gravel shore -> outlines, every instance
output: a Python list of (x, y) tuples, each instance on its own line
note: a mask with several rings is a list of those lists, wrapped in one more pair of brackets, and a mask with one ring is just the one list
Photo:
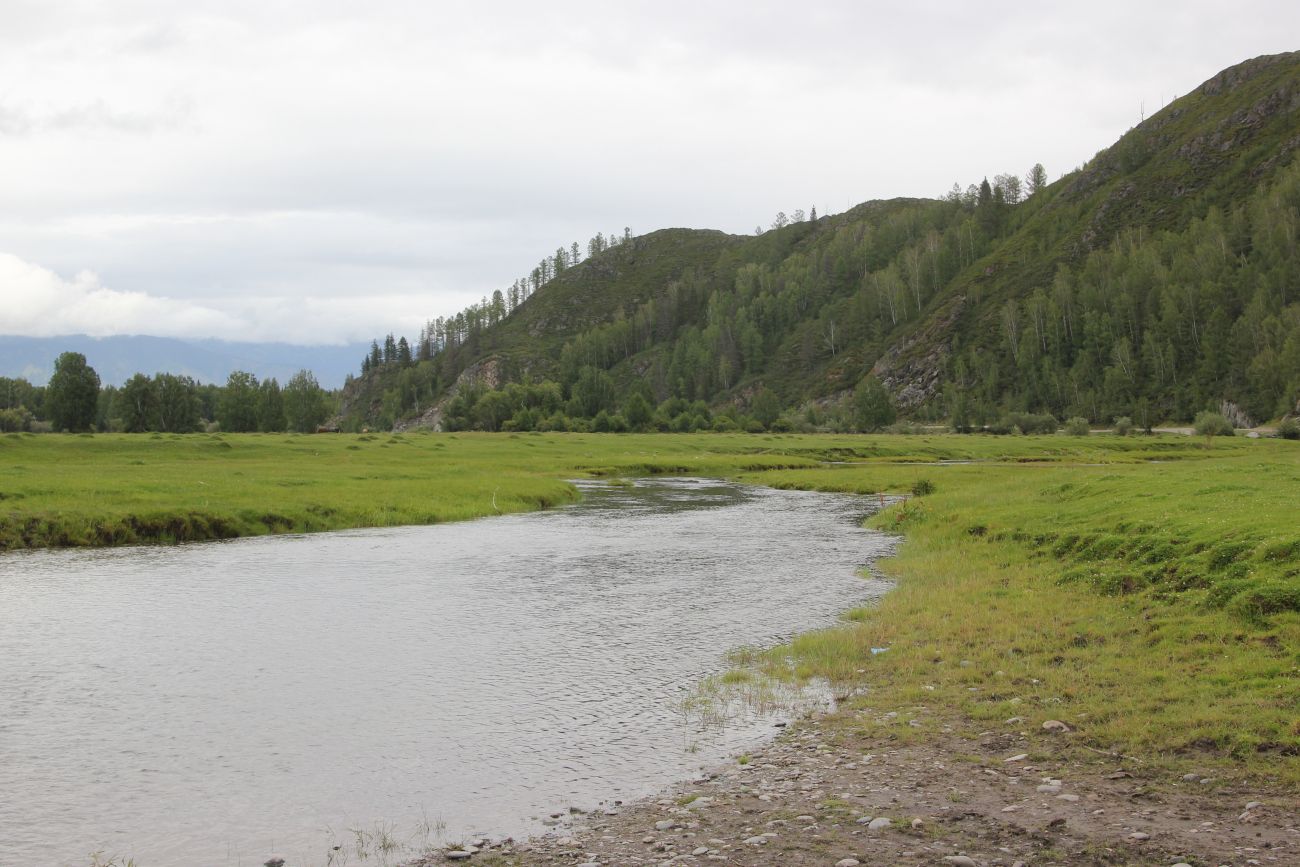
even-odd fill
[[(1300, 817), (1294, 797), (1254, 791), (1196, 774), (1170, 779), (1134, 758), (1103, 755), (1077, 743), (1072, 731), (1030, 730), (1022, 720), (1010, 719), (996, 731), (964, 731), (915, 707), (913, 720), (861, 707), (799, 722), (761, 750), (647, 801), (568, 817), (551, 834), (524, 841), (478, 841), (487, 845), (438, 851), (415, 863), (421, 867), (450, 862), (501, 865), (674, 865), (717, 863), (739, 865), (950, 865), (954, 867), (1035, 865), (1300, 865)], [(911, 737), (894, 734), (898, 725), (925, 729)]]

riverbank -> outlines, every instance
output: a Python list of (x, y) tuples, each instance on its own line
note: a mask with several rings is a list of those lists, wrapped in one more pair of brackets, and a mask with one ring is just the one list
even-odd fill
[(505, 438), (474, 443), (451, 437), (406, 437), (394, 435), (101, 435), (9, 434), (0, 437), (0, 550), (49, 547), (97, 547), (201, 541), (262, 535), (438, 523), (544, 508), (576, 500), (577, 492), (561, 478), (550, 461)]
[[(847, 626), (803, 637), (765, 660), (772, 674), (866, 684), (900, 704), (930, 699), (959, 709), (974, 721), (1071, 714), (1093, 748), (1145, 755), (1174, 767), (1203, 761), (1300, 789), (1300, 561), (1294, 494), (1300, 484), (1300, 448), (1294, 442), (1219, 438), (1211, 447), (1182, 437), (772, 436), (728, 435), (450, 435), (406, 436), (0, 436), (0, 548), (189, 539), (191, 531), (233, 535), (437, 522), (546, 507), (578, 496), (566, 477), (683, 474), (724, 476), (755, 484), (874, 495), (881, 490), (908, 496), (873, 519), (876, 526), (906, 534), (907, 542), (885, 566), (900, 583), (880, 609), (852, 612)], [(891, 653), (874, 658), (869, 648), (887, 646)]]
[[(1300, 527), (1295, 520), (1295, 493), (1300, 485), (1300, 449), (1285, 446), (1162, 463), (1112, 463), (1090, 466), (1015, 464), (932, 467), (918, 478), (916, 468), (872, 467), (750, 474), (744, 478), (770, 484), (867, 493), (896, 483), (908, 470), (934, 492), (888, 509), (871, 522), (907, 535), (895, 557), (880, 564), (899, 584), (878, 609), (853, 612), (847, 626), (803, 637), (768, 659), (769, 669), (868, 685), (878, 700), (896, 705), (937, 704), (957, 710), (976, 727), (1019, 716), (1037, 726), (1053, 718), (1067, 723), (1081, 743), (1108, 753), (1132, 755), (1174, 776), (1209, 769), (1215, 777), (1300, 791)], [(869, 647), (891, 647), (889, 654), (872, 657)]]
[[(519, 843), (495, 842), (466, 860), (483, 865), (679, 865), (715, 863), (769, 867), (780, 865), (1036, 865), (1286, 865), (1300, 862), (1300, 829), (1293, 798), (1203, 776), (1171, 780), (1134, 758), (1103, 756), (1085, 749), (1070, 735), (1032, 731), (1023, 721), (1007, 720), (988, 730), (968, 731), (942, 708), (918, 704), (898, 713), (871, 706), (869, 697), (830, 716), (803, 722), (764, 749), (645, 802), (567, 817), (565, 826), (549, 836)], [(895, 739), (889, 732), (919, 719), (938, 728), (924, 738)], [(455, 856), (437, 852), (416, 863), (420, 867), (451, 862)], [(856, 724), (866, 720), (877, 726), (874, 734)]]
[[(175, 434), (42, 435), (11, 433), (0, 436), (0, 550), (49, 547), (95, 547), (199, 541), (259, 535), (437, 523), (546, 508), (575, 500), (578, 492), (564, 480), (577, 476), (686, 474), (724, 476), (773, 468), (815, 468), (836, 460), (1004, 460), (1139, 460), (1144, 456), (1180, 456), (1198, 445), (1182, 438), (905, 436), (890, 437), (718, 434), (676, 435), (481, 434)], [(1229, 453), (1247, 445), (1244, 440), (1215, 447)]]
[[(5, 439), (0, 484), (6, 521), (80, 527), (149, 507), (170, 515), (199, 503), (220, 515), (260, 507), (317, 529), (424, 522), (538, 507), (573, 494), (564, 477), (690, 474), (725, 476), (754, 484), (909, 497), (873, 519), (876, 525), (904, 533), (907, 541), (884, 566), (899, 584), (878, 608), (850, 612), (844, 626), (808, 635), (750, 662), (779, 677), (824, 676), (865, 698), (790, 738), (816, 732), (815, 755), (848, 776), (792, 794), (791, 816), (776, 815), (747, 780), (818, 771), (791, 766), (795, 741), (778, 743), (745, 770), (718, 777), (716, 797), (744, 824), (665, 829), (705, 839), (688, 851), (673, 837), (675, 853), (715, 848), (734, 864), (835, 863), (848, 844), (877, 839), (822, 803), (845, 799), (855, 810), (906, 820), (899, 847), (945, 828), (942, 845), (979, 854), (978, 863), (1108, 863), (1161, 863), (1180, 850), (1188, 863), (1288, 863), (1263, 846), (1294, 845), (1293, 805), (1300, 783), (1300, 533), (1294, 520), (1300, 448), (1283, 441), (1168, 438), (443, 435), (362, 439), (358, 437)], [(595, 821), (576, 847), (543, 841), (509, 856), (484, 852), (475, 859), (537, 864), (555, 856), (580, 864), (588, 846), (614, 865), (625, 855), (668, 860), (665, 834), (643, 843), (664, 805), (649, 803)], [(1059, 810), (1090, 800), (1105, 823), (1069, 812), (1055, 837), (1019, 819), (1047, 817), (1040, 802), (1006, 802), (993, 813), (941, 825), (998, 773)], [(863, 863), (939, 863), (939, 848), (863, 850)], [(727, 836), (727, 830), (783, 833), (780, 849)], [(866, 770), (864, 754), (893, 755), (896, 771)], [(877, 804), (864, 794), (875, 788), (899, 794), (898, 805)], [(838, 815), (844, 836), (829, 849), (822, 838)], [(1042, 776), (1063, 781), (1060, 792), (1037, 792)], [(1138, 820), (1166, 822), (1154, 832), (1137, 827)], [(1050, 721), (1067, 728), (1059, 736), (1042, 729)], [(1027, 835), (1029, 850), (1006, 842)]]
[[(1300, 595), (1300, 534), (1294, 519), (1300, 449), (1261, 442), (1220, 450), (1217, 444), (1156, 463), (1104, 454), (1024, 461), (1024, 455), (970, 465), (919, 465), (869, 459), (850, 465), (739, 474), (745, 482), (855, 492), (914, 490), (921, 494), (880, 514), (872, 523), (905, 532), (907, 541), (884, 567), (899, 583), (878, 608), (850, 612), (845, 626), (808, 635), (753, 662), (779, 677), (827, 676), (847, 692), (865, 693), (835, 714), (798, 728), (747, 763), (612, 816), (585, 817), (575, 829), (509, 851), (488, 850), (474, 857), (487, 863), (687, 863), (712, 860), (741, 864), (915, 863), (1038, 864), (1286, 864), (1300, 861), (1296, 800), (1300, 785)], [(891, 825), (875, 834), (858, 820), (882, 815)], [(697, 794), (709, 799), (692, 811), (685, 802)]]

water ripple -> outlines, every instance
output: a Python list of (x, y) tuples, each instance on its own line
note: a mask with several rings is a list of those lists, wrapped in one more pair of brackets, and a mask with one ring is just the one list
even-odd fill
[(743, 716), (722, 727), (703, 727), (682, 711), (682, 699), (737, 646), (776, 644), (884, 591), (884, 584), (856, 577), (855, 570), (887, 548), (888, 540), (855, 525), (869, 504), (839, 495), (743, 488), (704, 480), (657, 480), (623, 488), (586, 483), (584, 503), (567, 509), (451, 525), (267, 538), (162, 548), (12, 553), (0, 560), (0, 863), (85, 865), (95, 849), (135, 856), (139, 864), (256, 863), (271, 850), (290, 853), (297, 863), (323, 863), (327, 834), (384, 822), (412, 825), (426, 817), (445, 821), (450, 835), (536, 831), (535, 818), (562, 807), (646, 794), (770, 732), (770, 718)]

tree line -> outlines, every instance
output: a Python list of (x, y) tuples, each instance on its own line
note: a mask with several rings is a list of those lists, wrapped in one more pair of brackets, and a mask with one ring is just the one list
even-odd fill
[[(919, 421), (950, 422), (959, 430), (1035, 427), (1038, 419), (1076, 419), (1109, 426), (1118, 417), (1146, 426), (1223, 408), (1243, 422), (1292, 413), (1300, 396), (1300, 229), (1300, 163), (1230, 207), (1208, 203), (1202, 216), (1168, 232), (1129, 228), (1083, 256), (1048, 256), (1075, 235), (1087, 202), (1045, 209), (1046, 170), (1037, 163), (1022, 177), (1008, 173), (952, 190), (940, 200), (882, 203), (811, 226), (778, 218), (770, 235), (802, 239), (781, 256), (734, 253), (714, 267), (687, 268), (648, 300), (625, 309), (611, 320), (577, 332), (537, 371), (559, 388), (559, 413), (592, 424), (598, 414), (578, 410), (596, 375), (608, 375), (621, 395), (645, 384), (647, 401), (656, 410), (670, 400), (702, 403), (743, 424), (759, 392), (772, 392), (785, 412), (835, 394), (857, 394), (875, 360), (959, 287), (967, 311), (956, 321), (938, 392), (909, 413)], [(491, 396), (481, 416), (458, 404), (457, 424), (527, 426), (531, 409), (540, 422), (556, 414), (520, 401)], [(490, 323), (460, 342), (442, 341), (433, 357), (453, 357), (460, 346), (468, 362), (494, 348)], [(1061, 262), (1046, 275), (1002, 281), (1001, 269), (1040, 260)], [(423, 380), (422, 404), (430, 405), (465, 363)], [(611, 420), (628, 412), (621, 404), (602, 407)], [(847, 410), (829, 424), (857, 428)], [(671, 428), (680, 412), (657, 421)]]
[(591, 366), (583, 367), (569, 389), (552, 380), (513, 382), (491, 390), (474, 383), (461, 387), (446, 405), (441, 424), (445, 430), (594, 432), (601, 433), (644, 432), (777, 432), (827, 430), (843, 432), (875, 432), (896, 422), (896, 408), (882, 384), (868, 376), (849, 399), (804, 411), (800, 416), (785, 412), (776, 394), (770, 388), (757, 389), (745, 410), (735, 404), (713, 407), (702, 400), (689, 401), (677, 395), (658, 402), (649, 384), (643, 381), (626, 390), (619, 388), (608, 372)]
[[(554, 253), (543, 258), (527, 276), (517, 279), (504, 290), (495, 290), (490, 298), (486, 296), (452, 316), (434, 318), (426, 322), (413, 344), (404, 336), (385, 335), (383, 343), (373, 339), (368, 353), (362, 360), (360, 368), (362, 376), (391, 366), (405, 367), (417, 362), (430, 360), (445, 350), (458, 348), (502, 321), (541, 287), (570, 268), (584, 261), (582, 248), (575, 240), (569, 247), (559, 246)], [(588, 258), (631, 240), (631, 228), (625, 227), (622, 233), (606, 236), (600, 231), (588, 241), (585, 250)]]
[(345, 429), (356, 430), (371, 426), (387, 429), (400, 419), (416, 415), (427, 409), (462, 369), (459, 359), (475, 355), (495, 328), (544, 285), (585, 260), (625, 244), (633, 237), (629, 226), (618, 233), (597, 232), (582, 248), (577, 241), (543, 258), (525, 277), (452, 315), (428, 320), (414, 339), (389, 333), (381, 340), (375, 338), (360, 365), (360, 385), (349, 375), (343, 391), (345, 395), (361, 392), (363, 400), (358, 404), (342, 404), (342, 423)]
[(322, 388), (311, 371), (301, 370), (281, 386), (274, 376), (261, 381), (251, 372), (233, 371), (224, 386), (197, 383), (192, 377), (169, 373), (135, 374), (120, 387), (102, 386), (99, 375), (81, 353), (67, 352), (59, 356), (47, 386), (34, 386), (26, 380), (0, 377), (0, 431), (140, 432), (184, 433), (207, 430), (234, 432), (313, 432), (334, 412), (336, 397)]
[[(776, 262), (747, 262), (722, 275), (698, 269), (687, 270), (655, 296), (613, 320), (579, 332), (563, 346), (553, 376), (569, 421), (594, 421), (596, 414), (568, 410), (581, 377), (616, 370), (636, 356), (649, 357), (644, 377), (652, 408), (671, 400), (714, 402), (744, 382), (759, 379), (771, 385), (731, 396), (738, 410), (728, 415), (742, 428), (754, 417), (748, 402), (761, 393), (776, 396), (780, 408), (803, 402), (809, 395), (769, 376), (772, 366), (803, 376), (850, 348), (860, 357), (879, 352), (894, 331), (923, 314), (927, 304), (958, 272), (986, 254), (1006, 224), (1008, 210), (1045, 185), (1045, 171), (1037, 165), (1025, 186), (1014, 175), (1000, 175), (948, 198), (891, 209), (880, 221), (845, 220), (818, 236), (814, 245)], [(494, 327), (514, 310), (497, 295), (452, 317), (430, 321), (413, 349), (404, 337), (374, 341), (361, 369), (363, 378), (379, 372), (384, 382), (382, 408), (370, 407), (372, 421), (381, 427), (431, 405), (464, 367), (456, 361), (493, 347)], [(815, 207), (806, 218), (803, 210), (777, 214), (770, 231), (815, 227), (819, 219)], [(559, 253), (536, 270), (533, 290), (568, 266)], [(821, 423), (858, 430), (849, 412), (822, 411)], [(684, 425), (675, 412), (657, 426)], [(483, 428), (470, 412), (454, 416)], [(604, 251), (598, 236), (589, 247), (591, 253)], [(857, 387), (861, 372), (846, 387)], [(757, 424), (764, 430), (774, 418)]]

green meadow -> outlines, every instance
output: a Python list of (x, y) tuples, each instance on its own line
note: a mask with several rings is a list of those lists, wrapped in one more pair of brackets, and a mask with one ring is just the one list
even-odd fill
[[(869, 692), (843, 721), (898, 739), (920, 738), (939, 725), (992, 729), (1017, 716), (1035, 733), (1050, 718), (1071, 726), (1070, 741), (1098, 762), (1136, 762), (1171, 773), (1188, 767), (1292, 790), (1300, 781), (1300, 443), (1239, 438), (930, 436), (459, 434), (387, 435), (8, 435), (0, 438), (0, 549), (175, 542), (271, 533), (439, 522), (549, 507), (577, 499), (569, 478), (672, 474), (714, 475), (755, 484), (890, 496), (890, 505), (870, 522), (905, 537), (896, 556), (879, 565), (899, 584), (877, 607), (847, 613), (844, 623), (761, 655), (774, 673), (867, 683)], [(919, 729), (905, 724), (911, 710), (924, 706)]]
[[(1278, 442), (1217, 441), (1149, 462), (1133, 453), (1102, 453), (1024, 463), (1019, 442), (1007, 441), (1008, 459), (975, 464), (922, 467), (878, 466), (741, 474), (741, 479), (771, 485), (853, 492), (933, 488), (933, 493), (899, 502), (874, 518), (870, 524), (906, 535), (897, 555), (879, 566), (899, 583), (878, 608), (850, 612), (841, 627), (806, 635), (764, 656), (770, 670), (866, 682), (872, 688), (861, 704), (875, 711), (844, 718), (904, 740), (955, 722), (973, 731), (1005, 729), (1005, 721), (1018, 716), (1045, 740), (1041, 723), (1058, 719), (1072, 728), (1083, 758), (1104, 764), (1170, 771), (1170, 779), (1190, 769), (1227, 781), (1239, 778), (1292, 790), (1300, 785), (1300, 447)], [(922, 720), (920, 731), (905, 724), (909, 717)]]

